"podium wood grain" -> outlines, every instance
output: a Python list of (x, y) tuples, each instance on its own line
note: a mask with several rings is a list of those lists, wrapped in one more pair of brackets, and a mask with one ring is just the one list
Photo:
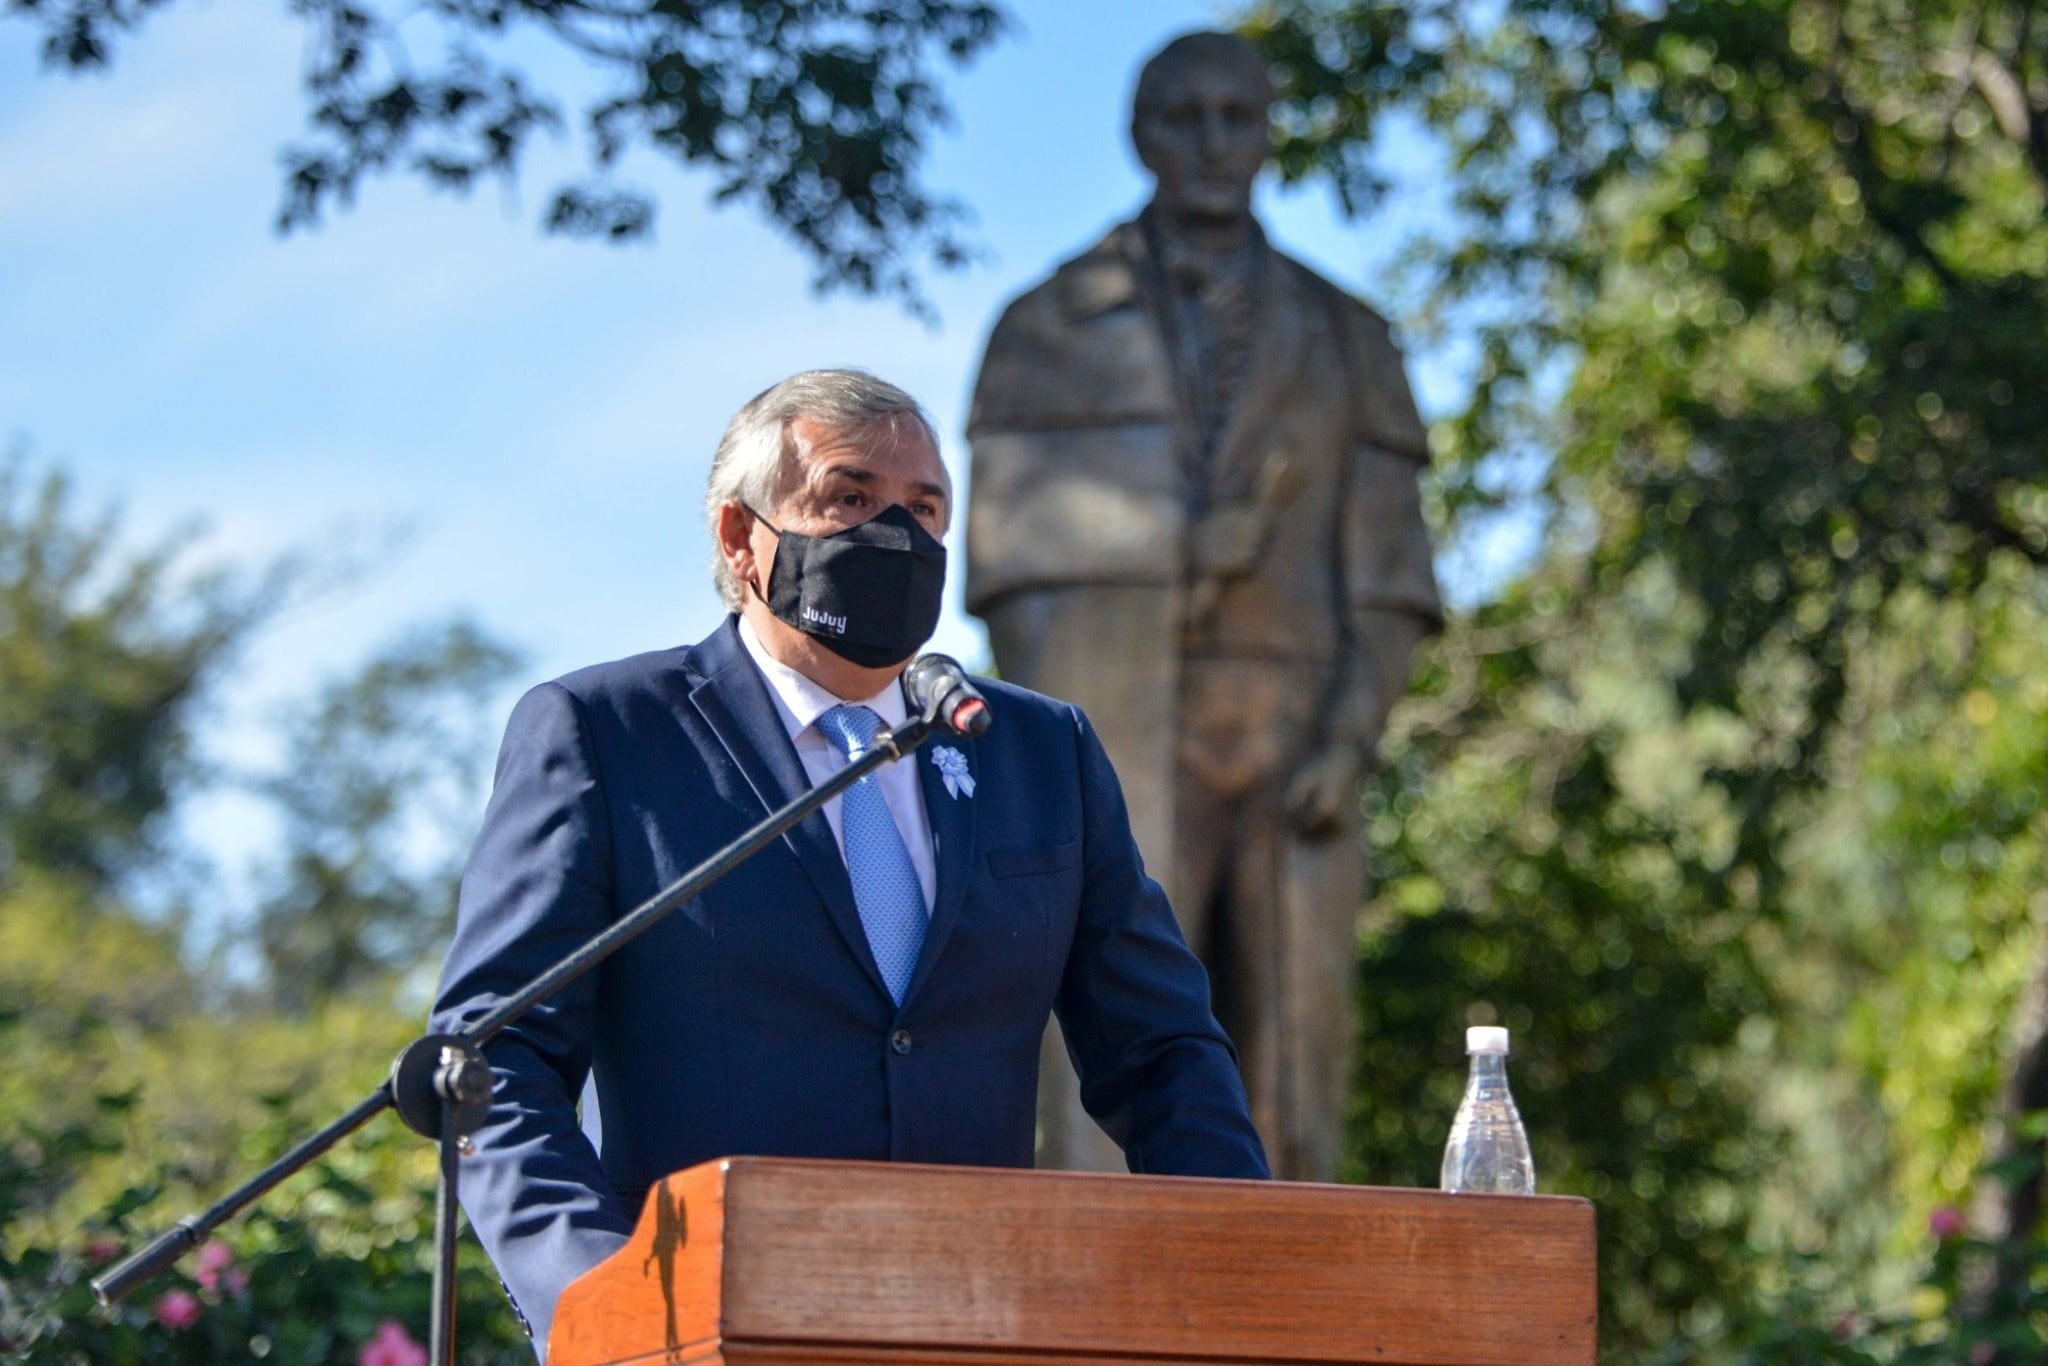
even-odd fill
[(652, 1191), (632, 1242), (569, 1287), (556, 1311), (549, 1366), (619, 1366), (642, 1363), (816, 1366), (863, 1363), (1077, 1366), (1081, 1363), (1369, 1362), (1384, 1366), (1591, 1366), (1595, 1356), (1594, 1213), (1584, 1200), (1450, 1195), (1432, 1191), (739, 1157), (675, 1173)]

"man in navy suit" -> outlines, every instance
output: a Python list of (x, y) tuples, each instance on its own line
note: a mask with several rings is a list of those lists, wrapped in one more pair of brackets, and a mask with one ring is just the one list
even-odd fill
[[(1032, 1164), (1040, 1034), (1056, 1012), (1073, 1050), (1087, 1109), (1122, 1146), (1132, 1171), (1238, 1177), (1268, 1175), (1231, 1046), (1212, 1016), (1206, 977), (1139, 858), (1116, 777), (1088, 721), (1072, 705), (986, 681), (992, 728), (977, 741), (947, 739), (877, 771), (488, 1045), (496, 1081), (491, 1116), (462, 1175), (470, 1218), (541, 1344), (560, 1291), (625, 1241), (650, 1185), (670, 1172), (726, 1154), (788, 1155), (1023, 1167)], [(490, 803), (467, 871), (432, 1028), (459, 1027), (863, 750), (862, 734), (905, 719), (901, 672), (936, 622), (951, 490), (928, 417), (905, 392), (857, 371), (802, 373), (754, 398), (732, 421), (714, 459), (706, 500), (717, 582), (733, 614), (702, 643), (584, 669), (527, 693), (508, 724)], [(577, 1118), (590, 1079), (602, 1132), (594, 1142)]]

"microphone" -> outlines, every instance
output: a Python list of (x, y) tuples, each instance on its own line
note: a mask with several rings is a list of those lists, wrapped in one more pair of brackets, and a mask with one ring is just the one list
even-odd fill
[(908, 666), (904, 678), (913, 705), (953, 734), (968, 738), (980, 735), (989, 727), (992, 717), (984, 698), (972, 684), (958, 662), (946, 655), (933, 653), (920, 656)]

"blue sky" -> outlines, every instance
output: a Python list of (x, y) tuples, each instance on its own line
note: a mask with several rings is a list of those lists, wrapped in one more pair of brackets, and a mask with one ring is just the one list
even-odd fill
[[(811, 295), (806, 261), (746, 209), (708, 207), (708, 182), (649, 159), (628, 169), (662, 204), (653, 242), (617, 248), (545, 238), (535, 224), (550, 187), (576, 169), (574, 142), (541, 145), (517, 188), (451, 198), (399, 177), (370, 182), (355, 207), (313, 233), (277, 238), (278, 149), (301, 128), (300, 36), (283, 5), (176, 0), (121, 43), (111, 75), (74, 78), (41, 70), (31, 25), (0, 21), (0, 436), (72, 471), (88, 504), (120, 502), (138, 539), (199, 517), (207, 557), (253, 563), (295, 549), (369, 558), (376, 568), (353, 587), (301, 606), (259, 638), (223, 692), (208, 744), (228, 763), (261, 763), (276, 710), (417, 623), (465, 610), (527, 652), (526, 683), (593, 661), (700, 638), (718, 619), (698, 498), (722, 424), (743, 399), (795, 369), (843, 363), (867, 367), (913, 390), (933, 410), (956, 481), (965, 483), (965, 408), (982, 341), (1002, 303), (1142, 204), (1147, 186), (1122, 134), (1137, 64), (1171, 34), (1215, 23), (1227, 10), (1186, 0), (1017, 0), (1017, 31), (948, 85), (957, 123), (929, 160), (928, 183), (971, 204), (989, 260), (929, 284), (942, 323), (928, 328), (886, 302)], [(1432, 211), (1426, 200), (1362, 227), (1338, 220), (1326, 191), (1265, 188), (1260, 209), (1276, 241), (1371, 300), (1389, 306), (1383, 270), (1401, 236)], [(220, 797), (187, 813), (192, 834), (231, 864), (264, 838), (246, 804)], [(958, 609), (958, 580), (935, 645), (972, 663), (986, 654), (979, 628)], [(1444, 407), (1456, 383), (1446, 356), (1418, 356), (1414, 366), (1425, 411)]]

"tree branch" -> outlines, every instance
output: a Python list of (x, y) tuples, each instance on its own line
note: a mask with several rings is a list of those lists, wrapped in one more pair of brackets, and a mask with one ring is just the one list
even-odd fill
[(2023, 76), (2034, 15), (2032, 5), (2021, 6), (2018, 30), (2009, 55), (2004, 58), (1986, 48), (1978, 47), (1970, 55), (1966, 72), (1987, 105), (2001, 133), (2022, 150), (2043, 193), (2048, 193), (2048, 108), (2037, 107), (2029, 96)]

